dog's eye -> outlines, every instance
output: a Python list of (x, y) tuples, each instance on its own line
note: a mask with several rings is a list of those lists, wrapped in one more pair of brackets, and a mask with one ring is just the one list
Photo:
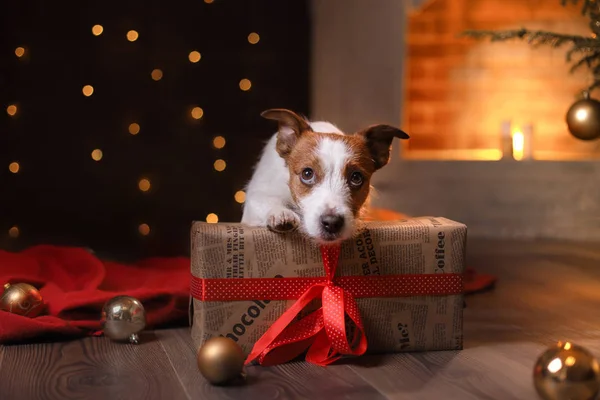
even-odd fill
[(363, 181), (363, 177), (361, 173), (359, 172), (353, 172), (350, 177), (350, 184), (356, 187), (358, 187), (362, 185)]
[(301, 179), (303, 183), (308, 184), (313, 184), (315, 180), (314, 171), (310, 168), (304, 168), (301, 173)]

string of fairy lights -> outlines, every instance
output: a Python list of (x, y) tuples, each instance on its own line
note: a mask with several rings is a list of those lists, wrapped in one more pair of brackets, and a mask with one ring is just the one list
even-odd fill
[[(148, 177), (141, 177), (136, 184), (141, 192), (149, 192), (152, 187), (152, 183)], [(197, 105), (192, 105), (189, 110), (190, 116), (196, 120), (202, 119), (205, 111)], [(6, 112), (9, 117), (17, 117), (21, 113), (18, 102), (6, 106)], [(128, 127), (128, 134), (135, 136), (143, 131), (138, 121), (131, 121)], [(224, 136), (214, 136), (211, 145), (218, 150), (223, 149), (227, 143)], [(197, 49), (189, 51), (188, 57), (189, 63), (197, 63), (201, 61), (202, 55)], [(104, 155), (103, 149), (96, 148), (91, 151), (90, 156), (94, 162), (101, 162)], [(219, 158), (213, 162), (214, 171), (221, 172), (226, 169), (227, 164), (224, 159)], [(143, 222), (138, 225), (138, 231), (141, 236), (148, 236), (152, 230), (148, 223)], [(15, 47), (14, 55), (22, 60), (30, 51), (26, 46)], [(240, 91), (249, 91), (252, 87), (252, 83), (248, 78), (243, 78), (238, 83)], [(81, 91), (84, 97), (91, 97), (96, 89), (90, 84), (83, 84)], [(9, 163), (8, 168), (11, 173), (18, 174), (22, 168), (20, 162), (16, 160)], [(150, 72), (150, 78), (154, 81), (160, 81), (164, 74), (163, 70), (156, 68)], [(258, 44), (260, 40), (259, 33), (252, 32), (247, 35), (247, 42), (252, 45)], [(131, 42), (138, 40), (140, 33), (135, 30), (129, 30), (125, 35), (127, 40)], [(15, 225), (7, 231), (10, 238), (18, 238), (21, 234), (19, 226)], [(233, 197), (237, 203), (244, 204), (246, 193), (242, 190), (238, 190)], [(97, 24), (91, 28), (92, 35), (99, 37), (104, 33), (104, 26)], [(220, 220), (216, 213), (211, 212), (206, 217), (206, 223), (216, 223)], [(215, 0), (203, 0), (207, 4), (211, 4)]]

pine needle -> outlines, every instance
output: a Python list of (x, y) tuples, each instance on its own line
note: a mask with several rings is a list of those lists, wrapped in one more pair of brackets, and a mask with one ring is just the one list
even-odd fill
[[(596, 0), (560, 0), (563, 6), (570, 4), (575, 5), (582, 3), (581, 15), (588, 15), (590, 19), (590, 25), (596, 34), (591, 37), (587, 36), (571, 35), (539, 30), (530, 30), (525, 28), (499, 31), (485, 30), (469, 30), (462, 32), (462, 36), (466, 36), (481, 40), (486, 39), (492, 42), (500, 42), (512, 40), (520, 40), (525, 41), (533, 47), (547, 46), (558, 48), (564, 45), (571, 45), (566, 54), (566, 63), (573, 63), (570, 69), (571, 73), (584, 66), (591, 69), (595, 82), (586, 90), (590, 91), (600, 86), (600, 38), (600, 6)], [(580, 57), (574, 61), (575, 55)]]

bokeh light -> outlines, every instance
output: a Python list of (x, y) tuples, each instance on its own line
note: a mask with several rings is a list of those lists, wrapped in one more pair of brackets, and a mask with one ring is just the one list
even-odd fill
[(201, 58), (201, 54), (197, 51), (193, 51), (189, 53), (188, 58), (190, 62), (195, 63), (199, 62)]
[(150, 190), (151, 186), (150, 180), (146, 178), (143, 178), (139, 180), (138, 185), (139, 189), (144, 192), (146, 192)]
[(19, 172), (20, 168), (20, 164), (17, 162), (11, 162), (9, 165), (9, 170), (10, 172), (15, 174)]
[(19, 237), (20, 233), (20, 231), (18, 227), (16, 226), (12, 226), (8, 231), (9, 237), (14, 238), (15, 238)]
[(103, 26), (98, 24), (92, 27), (92, 31), (93, 35), (98, 36), (102, 34), (103, 32)]
[(201, 119), (203, 116), (203, 109), (199, 107), (194, 107), (191, 111), (191, 116), (195, 119)]
[(140, 128), (141, 129), (139, 124), (134, 122), (129, 125), (128, 130), (131, 135), (136, 135), (140, 132)]
[(163, 78), (163, 74), (162, 70), (158, 69), (155, 69), (151, 72), (151, 76), (154, 81), (158, 81)]
[(103, 155), (103, 154), (102, 150), (98, 149), (94, 149), (91, 154), (92, 159), (95, 161), (99, 161), (102, 159)]
[(249, 91), (252, 85), (250, 80), (246, 79), (242, 79), (239, 84), (239, 86), (242, 91)]
[(128, 31), (126, 36), (129, 41), (132, 42), (136, 41), (139, 37), (139, 36), (138, 32), (134, 30), (129, 30), (131, 31)]
[(139, 225), (138, 229), (139, 233), (143, 236), (148, 236), (151, 230), (148, 224), (144, 223), (143, 223)]
[(82, 89), (82, 93), (87, 97), (91, 96), (93, 94), (94, 90), (93, 86), (89, 85), (85, 85)]
[(226, 142), (225, 138), (222, 136), (217, 136), (213, 138), (213, 146), (217, 149), (221, 149), (225, 146)]
[(219, 172), (222, 172), (226, 167), (226, 162), (224, 161), (225, 160), (219, 159), (214, 162), (214, 169)]
[(246, 194), (244, 191), (240, 190), (235, 193), (234, 198), (236, 202), (241, 204), (245, 202)]
[(260, 38), (260, 37), (257, 33), (253, 32), (248, 35), (248, 42), (251, 44), (256, 44), (259, 42)]

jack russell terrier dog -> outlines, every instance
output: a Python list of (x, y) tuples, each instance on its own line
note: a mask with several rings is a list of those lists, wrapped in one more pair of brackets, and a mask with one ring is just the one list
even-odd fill
[(310, 122), (291, 111), (284, 109), (272, 109), (262, 112), (261, 117), (279, 122), (279, 129), (268, 142), (246, 188), (246, 199), (243, 209), (242, 223), (253, 226), (264, 226), (278, 233), (297, 229), (318, 243), (336, 243), (351, 237), (354, 232), (355, 221), (359, 218), (371, 190), (370, 179), (373, 173), (388, 163), (393, 138), (408, 139), (409, 135), (399, 129), (386, 125), (375, 125), (353, 134), (346, 135), (329, 122)]

